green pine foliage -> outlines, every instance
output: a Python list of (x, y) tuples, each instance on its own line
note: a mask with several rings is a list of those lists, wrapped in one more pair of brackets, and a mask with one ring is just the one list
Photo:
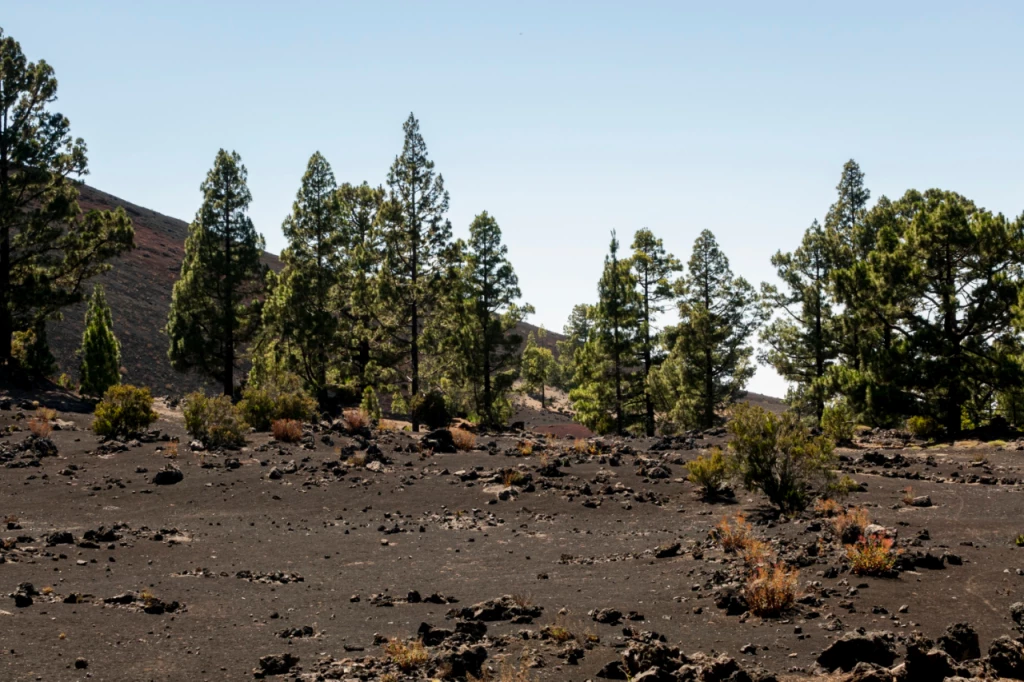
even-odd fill
[(665, 357), (656, 343), (655, 318), (665, 312), (665, 302), (673, 299), (673, 276), (682, 269), (682, 265), (673, 255), (666, 252), (662, 240), (658, 238), (646, 227), (634, 233), (632, 264), (641, 300), (640, 338), (643, 372), (644, 430), (648, 437), (655, 435), (655, 401), (649, 383), (652, 368), (661, 363)]
[(103, 286), (95, 285), (87, 310), (80, 354), (80, 367), (79, 371), (82, 394), (99, 396), (104, 394), (108, 388), (121, 382), (120, 367), (120, 345), (114, 334), (111, 310), (106, 301)]
[(630, 259), (622, 260), (618, 257), (619, 243), (613, 231), (608, 255), (605, 259), (604, 271), (598, 285), (598, 303), (593, 309), (594, 332), (575, 356), (574, 386), (569, 395), (579, 420), (590, 428), (603, 432), (611, 430), (623, 435), (640, 417), (639, 401), (643, 399), (643, 376), (639, 363), (642, 302)]
[(501, 242), (501, 231), (496, 220), (485, 211), (475, 217), (470, 226), (470, 237), (464, 249), (463, 279), (464, 285), (465, 324), (464, 367), (470, 384), (474, 387), (474, 408), (484, 426), (501, 426), (511, 411), (508, 395), (519, 372), (522, 336), (516, 332), (517, 327), (533, 310), (531, 306), (517, 303), (521, 296), (517, 276), (507, 257), (507, 247)]
[(224, 394), (230, 396), (234, 391), (234, 377), (240, 347), (254, 337), (260, 321), (260, 307), (258, 297), (263, 291), (265, 269), (260, 260), (264, 243), (247, 214), (251, 196), (246, 183), (247, 172), (238, 154), (221, 149), (218, 153), (213, 166), (201, 187), (203, 203), (189, 227), (180, 277), (174, 284), (171, 307), (166, 328), (170, 341), (169, 357), (174, 368), (182, 371), (195, 370), (222, 383)]
[(376, 391), (372, 386), (367, 386), (364, 390), (360, 408), (369, 418), (375, 422), (379, 422), (382, 416), (382, 412)]
[(318, 151), (310, 158), (291, 212), (282, 225), (282, 232), (289, 243), (280, 256), (285, 267), (277, 278), (263, 311), (264, 334), (281, 342), (290, 352), (286, 353), (288, 369), (300, 375), (311, 391), (316, 392), (327, 386), (329, 369), (337, 361), (341, 348), (339, 305), (337, 298), (345, 266), (344, 259), (348, 236), (335, 177), (326, 159)]
[[(384, 246), (384, 258), (380, 273), (380, 297), (388, 302), (379, 319), (402, 354), (401, 364), (407, 364), (410, 400), (419, 395), (421, 387), (421, 348), (423, 332), (444, 297), (456, 285), (458, 253), (452, 242), (451, 225), (446, 216), (450, 198), (444, 187), (443, 177), (434, 171), (434, 162), (428, 158), (425, 141), (420, 133), (418, 120), (411, 114), (403, 126), (405, 137), (402, 151), (392, 165), (387, 178), (388, 194), (381, 211)], [(418, 431), (419, 423), (414, 410), (412, 430)]]
[(721, 411), (739, 397), (754, 372), (750, 337), (764, 319), (765, 313), (753, 288), (745, 279), (733, 275), (728, 261), (711, 232), (705, 230), (697, 238), (685, 277), (678, 282), (680, 324), (667, 331), (666, 337), (671, 350), (668, 357), (652, 376), (653, 391), (671, 421), (689, 428), (708, 429), (718, 422)]
[(134, 229), (124, 210), (83, 212), (79, 206), (76, 179), (87, 173), (86, 145), (81, 138), (72, 138), (68, 118), (49, 109), (57, 97), (57, 81), (52, 67), (44, 61), (29, 62), (18, 42), (0, 29), (0, 178), (0, 365), (10, 365), (15, 332), (34, 332), (29, 371), (38, 376), (50, 376), (53, 363), (45, 344), (43, 321), (59, 319), (62, 308), (83, 300), (87, 281), (110, 268), (109, 260), (134, 247)]
[(528, 391), (540, 393), (542, 409), (546, 407), (545, 389), (547, 385), (553, 384), (552, 379), (557, 367), (554, 355), (550, 349), (537, 344), (537, 339), (545, 336), (545, 331), (542, 327), (537, 334), (531, 332), (528, 336), (522, 354), (521, 377), (524, 389)]
[(790, 253), (778, 252), (770, 259), (786, 289), (781, 290), (773, 285), (762, 284), (762, 298), (778, 315), (760, 331), (762, 347), (759, 360), (772, 367), (793, 386), (791, 404), (800, 414), (812, 416), (816, 425), (821, 423), (829, 393), (827, 375), (839, 356), (838, 322), (834, 313), (830, 289), (832, 269), (831, 253), (824, 229), (816, 220), (805, 233), (800, 247)]

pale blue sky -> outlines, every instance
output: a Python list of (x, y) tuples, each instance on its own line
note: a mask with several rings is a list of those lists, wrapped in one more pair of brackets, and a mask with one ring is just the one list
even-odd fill
[[(59, 108), (90, 146), (91, 184), (140, 205), (190, 221), (200, 201), (198, 188), (219, 147), (238, 150), (249, 170), (253, 219), (275, 253), (283, 246), (280, 229), (309, 156), (318, 149), (331, 161), (339, 181), (382, 183), (402, 140), (401, 124), (413, 110), (451, 196), (451, 218), (457, 235), (465, 235), (472, 216), (485, 209), (499, 219), (526, 299), (538, 309), (532, 321), (559, 330), (574, 303), (592, 300), (611, 229), (627, 244), (636, 228), (648, 226), (684, 261), (700, 229), (713, 230), (736, 271), (756, 284), (774, 276), (768, 257), (778, 249), (791, 250), (812, 220), (824, 216), (844, 161), (858, 159), (874, 197), (936, 186), (959, 191), (987, 208), (1017, 216), (1024, 208), (1024, 2), (1000, 2), (709, 3), (589, 2), (21, 2), (3, 1), (0, 27), (19, 40), (30, 59), (44, 58), (55, 67), (60, 83)], [(762, 368), (750, 388), (781, 396), (785, 384)]]

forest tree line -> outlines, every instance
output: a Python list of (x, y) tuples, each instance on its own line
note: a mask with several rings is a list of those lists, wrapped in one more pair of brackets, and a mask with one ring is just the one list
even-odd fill
[[(756, 287), (734, 272), (711, 231), (701, 231), (684, 265), (649, 228), (636, 231), (627, 250), (613, 232), (594, 303), (574, 307), (556, 355), (515, 329), (533, 310), (524, 302), (496, 218), (484, 210), (471, 221), (468, 239), (454, 239), (448, 215), (449, 195), (429, 155), (414, 115), (404, 123), (404, 144), (382, 184), (338, 182), (322, 154), (312, 155), (282, 230), (287, 242), (279, 274), (260, 264), (264, 242), (250, 219), (246, 169), (237, 153), (221, 150), (201, 187), (202, 203), (191, 224), (166, 326), (172, 366), (212, 378), (235, 400), (249, 387), (290, 387), (317, 398), (320, 405), (361, 403), (418, 418), (430, 406), (496, 427), (509, 419), (516, 382), (545, 398), (546, 386), (565, 388), (577, 419), (598, 432), (657, 434), (712, 427), (743, 393), (757, 362), (773, 367), (792, 387), (786, 401), (813, 425), (837, 418), (875, 426), (898, 426), (909, 418), (952, 434), (987, 423), (997, 415), (1018, 424), (1024, 414), (1022, 363), (1024, 220), (991, 213), (955, 192), (932, 189), (874, 201), (854, 160), (844, 166), (833, 205), (806, 230), (800, 243), (771, 257), (780, 282)], [(87, 283), (133, 245), (133, 228), (124, 210), (82, 212), (77, 205), (77, 178), (87, 173), (86, 143), (71, 136), (68, 119), (50, 110), (58, 87), (51, 66), (26, 60), (17, 41), (0, 33), (0, 362), (9, 370), (48, 376), (56, 369), (45, 338), (45, 323), (86, 296)], [(97, 394), (120, 381), (117, 341), (102, 288), (95, 288), (88, 308), (80, 371), (83, 391)], [(658, 324), (670, 309), (679, 314), (676, 324)], [(246, 378), (237, 375), (244, 360), (252, 366)]]

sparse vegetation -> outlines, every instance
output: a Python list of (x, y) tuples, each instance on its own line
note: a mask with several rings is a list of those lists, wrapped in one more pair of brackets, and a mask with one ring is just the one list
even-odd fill
[(890, 538), (874, 534), (867, 537), (862, 537), (854, 544), (846, 546), (846, 552), (850, 565), (850, 570), (857, 575), (865, 575), (882, 576), (891, 573), (897, 560), (898, 552), (893, 550), (894, 541)]
[(254, 370), (250, 375), (250, 383), (244, 390), (237, 406), (238, 413), (246, 424), (259, 431), (270, 430), (273, 422), (277, 420), (294, 420), (302, 422), (309, 422), (316, 415), (317, 402), (302, 389), (300, 378), (291, 373), (276, 371), (262, 375)]
[(183, 412), (186, 429), (190, 436), (199, 440), (209, 447), (237, 447), (244, 444), (246, 424), (228, 396), (209, 397), (199, 391), (186, 396), (183, 401)]
[(905, 425), (908, 432), (916, 438), (928, 440), (934, 438), (939, 434), (940, 430), (938, 422), (933, 417), (916, 415), (908, 418)]
[(502, 473), (502, 484), (507, 488), (519, 485), (524, 482), (525, 478), (522, 473), (514, 469), (509, 469)]
[(726, 552), (740, 552), (748, 546), (753, 539), (752, 529), (750, 525), (742, 514), (736, 514), (732, 520), (724, 516), (711, 532), (714, 538)]
[(778, 417), (758, 406), (747, 404), (736, 404), (728, 429), (732, 437), (729, 443), (733, 464), (747, 488), (763, 492), (771, 502), (784, 511), (802, 510), (816, 491), (826, 491), (834, 477), (833, 471), (835, 460), (832, 443), (824, 437), (812, 437), (796, 415), (790, 411)]
[(292, 443), (300, 441), (303, 436), (302, 424), (296, 420), (290, 419), (278, 419), (273, 422), (271, 426), (271, 431), (274, 438), (279, 441), (283, 442)]
[(824, 435), (838, 445), (852, 443), (856, 422), (856, 415), (846, 402), (840, 400), (826, 406), (823, 410), (821, 420), (821, 427)]
[(126, 438), (144, 431), (159, 417), (152, 409), (153, 399), (148, 388), (138, 388), (128, 384), (111, 386), (96, 407), (92, 429), (98, 435), (111, 438), (118, 437)]
[(476, 435), (469, 431), (461, 428), (450, 428), (453, 440), (457, 449), (461, 451), (470, 451), (476, 448)]
[(370, 424), (370, 419), (368, 414), (361, 409), (350, 408), (343, 411), (343, 415), (346, 431), (350, 434), (362, 431), (368, 428)]
[(780, 563), (769, 566), (757, 566), (747, 579), (744, 589), (744, 596), (752, 613), (762, 617), (777, 617), (792, 607), (796, 600), (799, 571), (791, 569)]
[(688, 474), (688, 480), (699, 486), (705, 499), (717, 496), (722, 490), (728, 478), (729, 473), (727, 464), (722, 452), (719, 448), (712, 448), (708, 455), (702, 455), (687, 464)]
[(52, 426), (49, 420), (44, 419), (37, 417), (35, 417), (29, 420), (28, 424), (30, 432), (37, 438), (47, 438), (52, 431)]
[(429, 661), (430, 657), (422, 641), (418, 640), (408, 643), (396, 638), (391, 638), (384, 647), (385, 653), (391, 661), (395, 663), (403, 672), (408, 673), (421, 667)]

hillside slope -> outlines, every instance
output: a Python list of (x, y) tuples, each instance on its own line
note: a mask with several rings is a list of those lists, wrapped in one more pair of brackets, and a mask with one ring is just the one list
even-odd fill
[[(180, 395), (207, 384), (200, 376), (183, 374), (172, 370), (167, 355), (168, 341), (163, 330), (170, 304), (173, 285), (180, 271), (188, 223), (136, 205), (87, 185), (80, 186), (80, 204), (83, 210), (110, 210), (122, 205), (134, 223), (136, 248), (113, 262), (113, 269), (98, 279), (105, 287), (112, 310), (116, 334), (122, 343), (122, 365), (126, 382), (149, 386), (155, 394)], [(78, 360), (75, 353), (80, 345), (84, 325), (85, 303), (65, 309), (63, 321), (51, 323), (48, 328), (50, 343), (62, 371), (77, 378)], [(280, 270), (282, 265), (277, 255), (265, 253), (263, 260), (271, 269)], [(540, 343), (553, 349), (561, 335), (549, 332)], [(524, 337), (537, 327), (524, 323), (519, 331)]]

